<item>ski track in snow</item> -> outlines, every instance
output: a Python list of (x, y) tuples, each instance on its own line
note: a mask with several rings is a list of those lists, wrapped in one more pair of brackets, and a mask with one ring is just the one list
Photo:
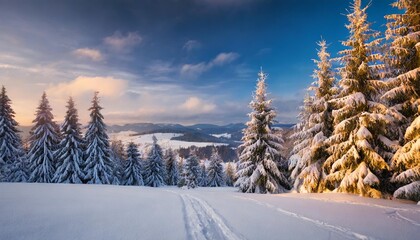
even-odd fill
[(416, 221), (403, 216), (397, 211), (396, 210), (394, 211), (387, 212), (385, 213), (389, 216), (388, 217), (394, 218), (399, 220), (404, 221), (416, 226), (420, 226), (420, 223), (416, 222)]
[(215, 211), (208, 203), (201, 199), (188, 194), (181, 194), (173, 191), (167, 190), (170, 192), (179, 195), (183, 203), (184, 207), (184, 213), (186, 224), (186, 229), (189, 235), (187, 239), (208, 240), (220, 240), (224, 239), (229, 240), (236, 240), (245, 239), (245, 238), (233, 232), (227, 225), (220, 215), (215, 212)]
[(296, 213), (285, 210), (281, 208), (276, 207), (270, 204), (259, 201), (255, 199), (237, 196), (233, 196), (236, 198), (254, 202), (254, 203), (274, 209), (280, 213), (291, 217), (297, 218), (297, 219), (312, 223), (319, 227), (331, 232), (334, 232), (343, 236), (350, 239), (357, 239), (366, 240), (375, 239), (375, 238), (358, 233), (354, 232), (349, 229), (339, 226), (332, 225), (322, 221), (306, 217)]
[[(312, 197), (306, 197), (305, 199), (317, 200), (318, 201), (331, 202), (347, 204), (365, 206), (370, 207), (383, 208), (381, 209), (404, 211), (415, 211), (420, 212), (420, 210), (412, 209), (401, 208), (388, 206), (384, 206), (384, 205), (368, 203), (351, 201), (345, 200), (337, 200), (327, 199)], [(301, 199), (302, 198), (290, 197), (291, 198)]]

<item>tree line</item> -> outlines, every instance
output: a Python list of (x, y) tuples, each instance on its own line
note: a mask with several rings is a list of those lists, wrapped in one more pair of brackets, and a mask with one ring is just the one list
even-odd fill
[(234, 169), (231, 163), (225, 164), (225, 170), (216, 148), (214, 148), (207, 167), (192, 153), (178, 160), (178, 155), (170, 149), (164, 154), (155, 137), (153, 135), (153, 142), (145, 154), (145, 159), (142, 158), (137, 145), (132, 142), (124, 147), (121, 142), (110, 142), (106, 131), (106, 127), (99, 102), (98, 92), (95, 92), (90, 109), (90, 118), (86, 133), (82, 136), (81, 126), (75, 104), (71, 96), (67, 102), (65, 118), (63, 123), (60, 127), (54, 120), (51, 108), (46, 93), (43, 93), (33, 121), (34, 125), (31, 130), (27, 150), (23, 148), (18, 128), (18, 123), (14, 120), (15, 114), (11, 106), (11, 101), (7, 94), (5, 87), (3, 86), (0, 95), (0, 180), (8, 182), (68, 183), (85, 184), (105, 184), (147, 186), (156, 187), (167, 185), (187, 186), (189, 189), (198, 186), (206, 186), (215, 187), (233, 185)]

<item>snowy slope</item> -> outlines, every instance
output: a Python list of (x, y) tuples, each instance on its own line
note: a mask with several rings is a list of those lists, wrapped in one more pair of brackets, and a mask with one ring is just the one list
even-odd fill
[(38, 239), (42, 240), (57, 239), (210, 239), (418, 239), (420, 232), (420, 206), (414, 204), (380, 199), (372, 199), (340, 194), (294, 194), (264, 195), (239, 193), (233, 188), (201, 188), (193, 190), (184, 190), (173, 187), (158, 188), (121, 186), (94, 185), (36, 184), (0, 183), (0, 239)]
[(142, 148), (147, 145), (152, 143), (152, 137), (154, 136), (158, 139), (158, 143), (162, 148), (166, 149), (171, 148), (173, 149), (186, 148), (190, 146), (202, 147), (216, 145), (214, 146), (223, 145), (228, 145), (223, 143), (203, 142), (191, 142), (175, 140), (171, 140), (171, 138), (181, 136), (184, 134), (176, 133), (159, 133), (140, 135), (136, 132), (132, 131), (123, 131), (116, 133), (110, 133), (109, 136), (111, 140), (121, 140), (125, 144), (126, 144), (132, 141), (137, 144)]

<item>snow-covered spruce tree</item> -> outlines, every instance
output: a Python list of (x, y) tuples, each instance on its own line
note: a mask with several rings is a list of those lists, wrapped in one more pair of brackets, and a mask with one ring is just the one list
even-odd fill
[(85, 158), (85, 165), (84, 170), (85, 176), (85, 181), (89, 184), (112, 184), (116, 182), (118, 178), (113, 175), (113, 159), (112, 161), (108, 135), (106, 132), (106, 126), (103, 120), (103, 116), (101, 113), (102, 108), (99, 104), (99, 98), (98, 96), (99, 92), (95, 92), (92, 102), (92, 106), (89, 108), (90, 114), (90, 119), (85, 136), (85, 140), (86, 146), (84, 154)]
[(157, 142), (157, 138), (153, 135), (153, 143), (150, 150), (148, 154), (148, 158), (145, 164), (144, 169), (144, 182), (146, 186), (157, 187), (164, 186), (165, 184), (165, 176), (166, 178), (163, 156), (161, 148), (158, 144)]
[(7, 94), (6, 90), (4, 86), (2, 86), (0, 97), (0, 181), (26, 181), (25, 164), (26, 161), (21, 139), (19, 135), (18, 124), (14, 119), (15, 113), (11, 106), (11, 101)]
[(166, 184), (170, 186), (176, 186), (178, 183), (178, 173), (177, 158), (175, 154), (171, 148), (167, 150), (165, 158), (166, 176)]
[[(121, 140), (111, 140), (110, 146), (111, 152), (111, 157), (113, 161), (114, 165), (113, 175), (118, 179), (119, 179), (119, 183), (123, 184), (122, 177), (123, 179), (123, 172), (126, 166), (125, 167), (126, 161), (125, 162), (126, 156), (126, 154), (124, 149), (124, 145)], [(118, 184), (118, 182), (114, 182), (114, 184)]]
[(212, 187), (218, 187), (225, 186), (225, 178), (223, 170), (222, 160), (216, 149), (217, 148), (213, 148), (213, 151), (211, 156), (209, 165), (207, 169), (207, 186)]
[(33, 119), (34, 126), (31, 130), (31, 134), (29, 139), (30, 143), (30, 148), (28, 154), (30, 176), (28, 181), (32, 182), (51, 183), (53, 179), (56, 167), (57, 159), (55, 155), (60, 139), (58, 130), (59, 128), (57, 124), (53, 120), (52, 110), (49, 104), (46, 93), (44, 92), (41, 99), (40, 104), (37, 109), (35, 121)]
[(122, 182), (123, 185), (130, 185), (143, 186), (144, 184), (143, 178), (142, 175), (142, 168), (140, 154), (138, 150), (137, 145), (132, 142), (130, 142), (127, 147), (127, 153), (126, 151), (127, 158), (125, 166), (123, 173)]
[(67, 103), (67, 109), (65, 117), (64, 122), (61, 128), (61, 133), (63, 137), (59, 145), (56, 156), (58, 161), (57, 168), (53, 181), (59, 183), (83, 183), (84, 178), (83, 167), (84, 162), (83, 155), (83, 149), (84, 145), (81, 134), (81, 126), (79, 123), (79, 119), (77, 110), (74, 103), (73, 99), (70, 97)]
[(304, 99), (303, 104), (300, 108), (300, 112), (298, 116), (299, 122), (294, 126), (293, 133), (291, 137), (294, 141), (294, 145), (290, 154), (290, 157), (288, 162), (289, 166), (288, 166), (290, 173), (291, 171), (290, 178), (294, 183), (302, 170), (305, 166), (305, 163), (309, 162), (311, 157), (310, 150), (310, 146), (313, 135), (309, 130), (309, 118), (312, 111), (312, 107), (314, 98), (307, 93)]
[(204, 162), (200, 164), (200, 172), (199, 177), (198, 186), (203, 187), (207, 187), (208, 180), (207, 177), (207, 169), (205, 163), (206, 162)]
[(243, 149), (240, 155), (240, 164), (237, 172), (238, 178), (235, 184), (241, 192), (256, 193), (277, 193), (284, 192), (289, 188), (289, 184), (285, 176), (278, 169), (275, 161), (279, 158), (282, 140), (279, 136), (274, 134), (271, 128), (273, 122), (276, 115), (275, 111), (271, 106), (271, 100), (267, 100), (266, 85), (265, 81), (267, 76), (264, 72), (260, 71), (258, 75), (259, 77), (253, 101), (251, 101), (250, 106), (253, 111), (249, 114), (250, 120), (247, 124), (242, 140), (244, 143), (240, 146)]
[(182, 187), (185, 186), (186, 182), (185, 166), (185, 162), (184, 158), (180, 158), (178, 164), (177, 163), (178, 173), (178, 180), (177, 185), (178, 187)]
[(387, 92), (383, 95), (383, 99), (387, 102), (391, 109), (397, 112), (397, 114), (393, 114), (396, 139), (400, 141), (400, 145), (404, 143), (404, 132), (414, 119), (417, 112), (417, 108), (420, 104), (420, 11), (420, 2), (416, 0), (397, 0), (391, 5), (398, 9), (400, 13), (385, 16), (387, 23), (386, 38), (391, 41), (386, 45), (386, 61), (388, 68), (388, 74), (389, 78), (386, 82)]
[(389, 168), (384, 158), (388, 158), (393, 155), (389, 150), (392, 142), (385, 137), (387, 124), (389, 124), (386, 107), (378, 102), (380, 92), (379, 75), (380, 65), (374, 65), (381, 57), (376, 48), (379, 43), (375, 38), (379, 33), (370, 30), (366, 12), (367, 7), (361, 8), (361, 0), (354, 0), (352, 7), (352, 12), (347, 15), (349, 22), (346, 26), (350, 32), (350, 38), (342, 43), (347, 49), (340, 52), (341, 56), (340, 60), (343, 66), (340, 70), (341, 79), (339, 83), (341, 90), (337, 98), (330, 101), (334, 106), (333, 116), (334, 120), (334, 131), (329, 140), (330, 147), (329, 151), (331, 155), (324, 163), (324, 167), (326, 174), (326, 187), (337, 191), (358, 194), (363, 196), (376, 197), (382, 197), (380, 189), (384, 189), (383, 183), (386, 178), (385, 174)]
[(305, 105), (304, 110), (309, 112), (302, 115), (308, 114), (305, 130), (299, 133), (294, 133), (303, 138), (301, 143), (306, 143), (305, 149), (301, 149), (302, 155), (295, 169), (300, 169), (299, 175), (295, 178), (294, 187), (298, 192), (317, 192), (322, 191), (321, 180), (323, 177), (322, 165), (328, 156), (326, 139), (330, 137), (333, 130), (333, 126), (332, 109), (331, 105), (328, 101), (337, 93), (334, 87), (334, 75), (332, 70), (332, 66), (329, 53), (327, 51), (327, 43), (323, 40), (318, 43), (320, 47), (318, 54), (319, 60), (314, 60), (317, 66), (313, 76), (316, 81), (312, 83), (309, 91), (315, 92), (309, 108)]
[(391, 166), (394, 171), (394, 174), (391, 180), (396, 183), (400, 186), (394, 193), (394, 197), (399, 198), (403, 198), (412, 200), (416, 201), (420, 201), (420, 107), (419, 105), (417, 117), (407, 129), (405, 135), (405, 139), (407, 143), (396, 152), (392, 160)]
[(200, 174), (201, 169), (200, 168), (199, 161), (197, 157), (193, 155), (191, 155), (186, 159), (184, 171), (185, 171), (185, 185), (189, 188), (194, 188), (198, 187)]
[(236, 181), (235, 175), (236, 171), (235, 166), (234, 168), (234, 163), (230, 162), (229, 162), (225, 164), (225, 168), (224, 177), (226, 185), (227, 186), (233, 186), (235, 181)]

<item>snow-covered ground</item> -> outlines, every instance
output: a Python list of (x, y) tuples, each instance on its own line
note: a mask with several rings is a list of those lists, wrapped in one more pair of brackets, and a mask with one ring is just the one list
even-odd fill
[(227, 144), (208, 142), (191, 142), (175, 140), (171, 140), (171, 138), (181, 136), (184, 134), (174, 133), (159, 133), (140, 135), (134, 135), (138, 133), (132, 131), (124, 131), (116, 133), (110, 133), (108, 137), (112, 140), (121, 140), (125, 145), (131, 141), (139, 145), (140, 149), (147, 145), (152, 143), (152, 137), (154, 136), (158, 139), (158, 143), (162, 148), (166, 149), (170, 148), (174, 149), (185, 148), (192, 146), (201, 147), (211, 146), (226, 145)]
[(210, 134), (213, 136), (219, 138), (224, 137), (222, 138), (230, 139), (231, 138), (231, 134), (227, 133), (224, 133), (220, 134)]
[(41, 184), (0, 183), (0, 239), (38, 239), (42, 240), (57, 239), (220, 239), (417, 239), (420, 235), (420, 206), (410, 203), (378, 199), (373, 199), (341, 194), (292, 194), (264, 195), (239, 193), (233, 188), (200, 188), (192, 190), (185, 190), (174, 187), (155, 188), (126, 186), (91, 185)]

